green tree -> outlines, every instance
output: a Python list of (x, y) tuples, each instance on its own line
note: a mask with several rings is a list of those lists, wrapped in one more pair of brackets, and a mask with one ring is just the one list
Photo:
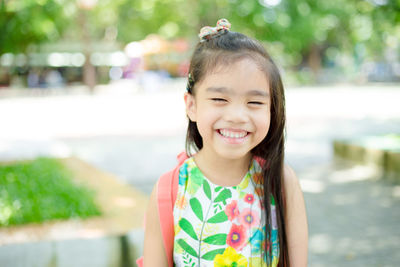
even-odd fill
[(0, 0), (0, 54), (7, 52), (25, 52), (29, 45), (47, 41), (52, 42), (61, 38), (64, 30), (68, 27), (70, 21), (65, 6), (70, 0), (20, 0), (16, 1), (12, 0)]
[[(262, 41), (273, 43), (272, 48), (278, 47), (288, 65), (309, 65), (316, 73), (330, 47), (360, 57), (369, 57), (375, 60), (382, 58), (385, 48), (390, 44), (398, 49), (400, 36), (400, 0), (346, 0), (326, 1), (304, 0), (204, 0), (200, 1), (192, 0), (100, 0), (93, 9), (85, 11), (88, 37), (92, 40), (100, 40), (109, 36), (122, 45), (130, 42), (144, 39), (149, 33), (157, 33), (166, 38), (188, 37), (195, 42), (200, 28), (205, 25), (214, 26), (218, 18), (228, 18), (233, 26), (232, 30), (242, 32)], [(44, 42), (52, 42), (65, 38), (78, 41), (82, 40), (82, 29), (79, 18), (79, 9), (75, 0), (0, 0), (0, 54), (6, 52), (24, 52), (29, 45)]]

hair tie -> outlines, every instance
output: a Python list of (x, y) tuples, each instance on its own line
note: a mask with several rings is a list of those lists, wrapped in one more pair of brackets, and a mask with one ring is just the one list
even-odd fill
[(202, 42), (210, 40), (211, 38), (219, 36), (229, 31), (231, 27), (231, 23), (226, 19), (222, 19), (218, 20), (216, 27), (204, 26), (206, 27), (201, 28), (199, 35), (198, 35), (200, 39), (200, 42)]

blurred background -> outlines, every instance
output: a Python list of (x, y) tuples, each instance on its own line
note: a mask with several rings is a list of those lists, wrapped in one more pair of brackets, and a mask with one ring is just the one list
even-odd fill
[[(199, 1), (187, 0), (0, 0), (0, 161), (30, 159), (40, 156), (64, 157), (77, 156), (102, 170), (116, 174), (121, 181), (148, 194), (160, 175), (175, 165), (175, 156), (184, 149), (186, 122), (183, 100), (190, 57), (198, 38), (200, 28), (207, 25), (214, 26), (219, 18), (227, 18), (232, 24), (232, 29), (261, 41), (280, 68), (286, 91), (287, 129), (286, 162), (293, 167), (299, 177), (306, 201), (309, 224), (309, 266), (400, 266), (400, 180), (399, 176), (400, 128), (400, 0), (347, 0), (325, 1), (297, 0), (209, 0)], [(336, 147), (337, 143), (361, 148), (355, 152), (347, 147), (346, 153)], [(375, 151), (382, 152), (385, 160), (371, 160)]]
[(264, 42), (285, 73), (285, 82), (293, 84), (325, 83), (338, 81), (359, 83), (374, 82), (394, 82), (400, 80), (399, 49), (399, 4), (397, 0), (336, 1), (332, 3), (324, 1), (265, 0), (253, 1), (228, 0), (210, 1), (192, 1), (74, 0), (1, 0), (0, 5), (1, 22), (0, 43), (1, 65), (0, 86), (7, 88), (11, 87), (44, 88), (61, 87), (83, 83), (92, 88), (98, 84), (106, 84), (113, 80), (132, 77), (143, 70), (156, 72), (160, 76), (185, 77), (191, 49), (196, 42), (199, 29), (205, 25), (213, 26), (219, 17), (227, 17), (233, 24), (232, 30), (241, 32)]

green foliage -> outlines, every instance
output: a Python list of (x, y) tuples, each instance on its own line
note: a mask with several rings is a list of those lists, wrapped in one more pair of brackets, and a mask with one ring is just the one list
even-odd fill
[(68, 25), (69, 20), (67, 10), (68, 4), (73, 0), (20, 0), (16, 1), (0, 0), (0, 54), (7, 52), (24, 52), (30, 44), (40, 43), (46, 41), (56, 41), (62, 37), (62, 33)]
[[(350, 1), (344, 0), (328, 1), (295, 0), (281, 1), (277, 6), (263, 6), (259, 3), (264, 1), (255, 1), (257, 4), (237, 0), (231, 5), (237, 9), (230, 9), (232, 13), (227, 15), (232, 23), (234, 30), (246, 32), (258, 39), (282, 44), (285, 53), (292, 55), (291, 63), (300, 63), (299, 56), (305, 57), (315, 46), (324, 49), (331, 47), (336, 47), (343, 51), (352, 52), (356, 43), (361, 43), (370, 50), (370, 54), (383, 51), (385, 44), (384, 40), (390, 32), (399, 34), (398, 22), (400, 18), (400, 1), (389, 1), (384, 5), (378, 6), (372, 1)], [(239, 11), (242, 5), (247, 12)]]
[(92, 40), (107, 40), (109, 31), (116, 33), (116, 38), (110, 37), (110, 41), (116, 41), (123, 45), (133, 41), (141, 40), (151, 33), (155, 33), (169, 39), (183, 37), (197, 41), (197, 35), (201, 27), (207, 25), (214, 26), (219, 18), (228, 18), (232, 24), (232, 30), (242, 32), (262, 41), (268, 42), (270, 49), (280, 55), (285, 54), (285, 64), (294, 66), (306, 62), (315, 51), (322, 55), (330, 47), (352, 54), (357, 52), (357, 46), (365, 50), (365, 56), (373, 59), (381, 58), (385, 47), (390, 43), (400, 39), (400, 0), (377, 1), (373, 0), (348, 0), (326, 1), (300, 0), (271, 1), (265, 0), (252, 1), (238, 0), (205, 0), (201, 1), (165, 0), (99, 0), (91, 10), (83, 10), (78, 7), (76, 0), (0, 0), (0, 54), (7, 52), (24, 52), (29, 45), (47, 41), (56, 41), (63, 38), (81, 40), (83, 31), (87, 32)]
[(101, 214), (96, 206), (93, 199), (94, 192), (73, 183), (71, 179), (71, 173), (60, 163), (57, 160), (48, 158), (39, 158), (31, 162), (0, 166), (0, 226), (16, 225), (30, 223), (38, 223), (54, 219), (65, 219), (78, 217), (85, 218)]

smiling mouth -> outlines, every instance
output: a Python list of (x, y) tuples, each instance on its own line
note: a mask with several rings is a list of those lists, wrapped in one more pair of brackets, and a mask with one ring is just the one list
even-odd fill
[(228, 138), (241, 139), (245, 137), (249, 134), (249, 132), (241, 130), (234, 130), (234, 131), (226, 129), (218, 129), (217, 132), (224, 137)]

